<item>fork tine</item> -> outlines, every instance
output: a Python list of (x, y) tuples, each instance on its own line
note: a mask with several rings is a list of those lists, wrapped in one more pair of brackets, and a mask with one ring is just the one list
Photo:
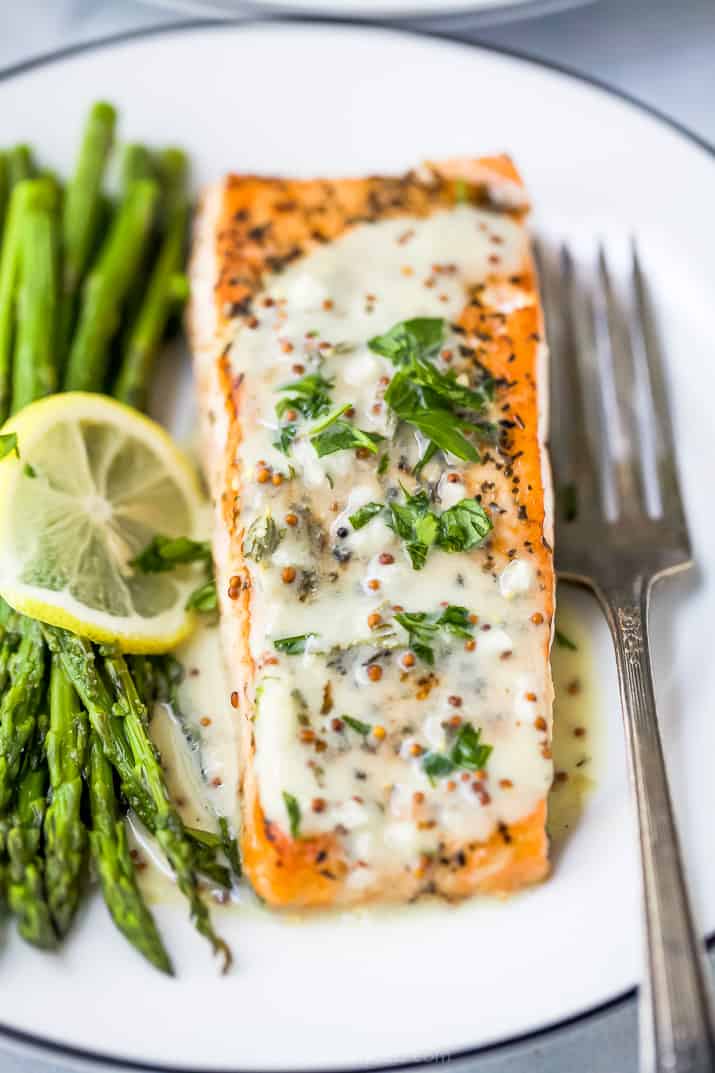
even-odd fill
[(686, 531), (686, 519), (680, 491), (675, 458), (675, 442), (668, 402), (661, 350), (655, 320), (637, 250), (635, 239), (631, 239), (632, 279), (637, 311), (636, 324), (638, 331), (637, 339), (645, 359), (652, 422), (655, 430), (655, 445), (661, 510)]
[(619, 514), (625, 516), (642, 515), (645, 505), (645, 488), (640, 456), (641, 442), (637, 409), (638, 389), (636, 364), (628, 326), (615, 293), (603, 246), (599, 244), (598, 257), (598, 270), (603, 307), (599, 311), (607, 331), (607, 341), (603, 332), (599, 333), (604, 364), (612, 377), (613, 395), (608, 390), (608, 376), (604, 380), (604, 397), (609, 428), (608, 449), (618, 502), (617, 509)]
[[(560, 277), (565, 297), (562, 322), (564, 331), (562, 355), (562, 381), (565, 389), (564, 400), (567, 405), (570, 433), (570, 449), (572, 453), (574, 473), (584, 497), (588, 496), (592, 506), (598, 501), (598, 472), (592, 443), (588, 433), (589, 421), (586, 404), (585, 377), (589, 370), (584, 365), (587, 360), (587, 348), (577, 329), (578, 320), (577, 306), (586, 300), (584, 295), (579, 296), (573, 259), (566, 245), (560, 247)], [(587, 307), (590, 313), (590, 300)]]
[(550, 269), (545, 251), (538, 243), (535, 248), (551, 356), (551, 417), (550, 451), (557, 496), (557, 508), (560, 520), (569, 522), (586, 512), (591, 513), (598, 502), (598, 489), (591, 445), (588, 437), (583, 393), (579, 371), (580, 345), (576, 330), (573, 262), (565, 245), (559, 250), (559, 265), (554, 271)]

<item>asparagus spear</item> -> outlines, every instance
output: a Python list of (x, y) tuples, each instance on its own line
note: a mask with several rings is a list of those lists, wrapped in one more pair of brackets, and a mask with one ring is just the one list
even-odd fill
[(16, 650), (20, 642), (19, 617), (0, 596), (0, 694), (4, 691), (8, 681), (11, 656)]
[(0, 812), (9, 806), (21, 766), (23, 750), (31, 739), (36, 727), (38, 709), (43, 693), (45, 669), (45, 648), (39, 623), (23, 617), (20, 626), (22, 637), (19, 647), (10, 660), (10, 686), (4, 693), (0, 702)]
[[(42, 626), (50, 651), (61, 658), (65, 672), (73, 683), (87, 711), (93, 729), (102, 742), (105, 754), (119, 775), (124, 797), (148, 830), (155, 834), (155, 816), (151, 799), (144, 786), (124, 736), (121, 718), (116, 715), (115, 703), (104, 682), (98, 666), (97, 651), (89, 641), (55, 627)], [(189, 829), (187, 833), (193, 847), (198, 871), (220, 886), (228, 889), (231, 884), (229, 872), (215, 861), (216, 853), (221, 847), (219, 837), (210, 833)]]
[[(120, 656), (122, 688), (131, 691), (131, 721), (127, 720), (128, 699), (122, 695), (115, 701), (106, 686), (98, 664), (98, 651), (87, 641), (55, 627), (44, 626), (43, 630), (50, 650), (61, 658), (64, 670), (73, 683), (88, 712), (92, 728), (101, 741), (105, 754), (119, 775), (122, 791), (127, 802), (150, 832), (155, 835), (166, 852), (159, 833), (159, 825), (165, 821), (168, 797), (154, 749), (145, 726), (146, 712), (138, 697), (125, 661)], [(190, 858), (195, 869), (224, 887), (230, 887), (230, 878), (226, 869), (216, 863), (215, 854), (220, 845), (219, 837), (197, 832), (188, 832), (172, 808), (170, 827), (181, 836), (186, 848), (186, 859)], [(163, 786), (164, 804), (158, 811), (154, 795)], [(152, 782), (148, 782), (145, 763), (151, 761)], [(134, 730), (131, 744), (126, 734), (130, 724)], [(141, 726), (136, 726), (137, 718)]]
[(23, 181), (34, 177), (35, 173), (35, 166), (33, 156), (30, 147), (24, 144), (13, 146), (9, 153), (8, 160), (10, 187), (13, 187)]
[(125, 196), (133, 183), (141, 180), (152, 179), (156, 177), (151, 155), (146, 146), (138, 143), (130, 143), (125, 146), (122, 159), (121, 172), (121, 187)]
[(178, 886), (189, 902), (191, 916), (197, 931), (210, 942), (215, 953), (220, 954), (223, 960), (223, 972), (228, 971), (232, 958), (229, 946), (214, 932), (207, 907), (200, 897), (197, 880), (195, 856), (192, 844), (187, 837), (181, 818), (170, 801), (156, 751), (146, 731), (147, 714), (123, 656), (116, 650), (103, 646), (100, 650), (104, 658), (104, 664), (123, 714), (123, 725), (126, 738), (133, 755), (135, 765), (149, 794), (155, 810), (154, 833), (174, 872)]
[(57, 375), (55, 361), (55, 330), (57, 295), (57, 261), (56, 257), (58, 188), (55, 181), (49, 178), (31, 180), (32, 185), (21, 221), (20, 261), (15, 352), (13, 374), (12, 410), (16, 411), (37, 398), (53, 393), (57, 387)]
[(94, 104), (87, 120), (74, 174), (67, 188), (64, 202), (62, 224), (62, 291), (60, 313), (59, 352), (63, 355), (68, 347), (75, 314), (76, 298), (92, 252), (103, 214), (102, 183), (115, 131), (116, 112), (111, 104), (101, 101)]
[(45, 625), (43, 631), (50, 651), (61, 659), (63, 669), (75, 688), (88, 713), (90, 724), (101, 742), (106, 756), (119, 775), (125, 798), (145, 825), (151, 829), (153, 812), (150, 800), (134, 768), (132, 755), (125, 740), (119, 716), (115, 712), (114, 701), (103, 680), (97, 664), (97, 653), (90, 642), (61, 629)]
[(74, 917), (81, 893), (81, 879), (87, 843), (87, 833), (80, 814), (82, 795), (82, 774), (88, 729), (86, 715), (82, 709), (76, 691), (65, 675), (58, 657), (52, 659), (50, 683), (50, 728), (45, 745), (52, 791), (52, 798), (45, 817), (46, 884), (48, 901), (54, 922), (60, 937), (67, 933)]
[(5, 215), (9, 198), (10, 186), (10, 181), (8, 159), (6, 152), (0, 152), (0, 237), (4, 226)]
[(57, 943), (50, 912), (45, 896), (41, 850), (42, 829), (46, 803), (47, 773), (43, 751), (45, 733), (47, 725), (47, 717), (44, 713), (38, 718), (33, 742), (26, 757), (18, 792), (17, 803), (6, 837), (6, 848), (8, 860), (7, 875), (7, 896), (10, 909), (17, 918), (19, 932), (25, 940), (42, 949), (54, 949)]
[(84, 285), (78, 324), (71, 346), (65, 384), (66, 390), (96, 390), (105, 383), (110, 342), (118, 327), (122, 305), (139, 265), (150, 230), (158, 194), (158, 185), (149, 179), (132, 184), (114, 221), (96, 262), (89, 274)]
[(173, 969), (151, 914), (146, 905), (137, 884), (134, 866), (129, 850), (125, 826), (118, 813), (111, 766), (107, 760), (100, 739), (93, 731), (90, 738), (88, 786), (90, 791), (92, 826), (90, 834), (91, 850), (98, 872), (106, 904), (117, 927), (137, 950), (161, 971), (173, 976)]
[(149, 383), (158, 349), (173, 307), (185, 291), (185, 278), (181, 273), (189, 213), (189, 203), (186, 188), (188, 162), (184, 153), (177, 149), (167, 149), (159, 158), (160, 173), (162, 177), (162, 207), (165, 220), (165, 231), (154, 267), (151, 273), (145, 295), (132, 326), (122, 355), (120, 371), (114, 393), (121, 401), (141, 409), (146, 407)]
[(16, 291), (19, 274), (22, 231), (22, 222), (29, 194), (28, 183), (19, 183), (13, 188), (8, 208), (3, 235), (2, 250), (0, 256), (0, 424), (6, 420), (10, 409), (11, 389), (11, 370)]

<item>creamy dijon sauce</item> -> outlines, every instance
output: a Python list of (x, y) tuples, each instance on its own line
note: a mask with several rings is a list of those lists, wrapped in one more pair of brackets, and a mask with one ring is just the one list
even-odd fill
[(554, 689), (553, 753), (555, 777), (548, 804), (548, 831), (556, 851), (566, 842), (576, 827), (590, 795), (595, 788), (603, 747), (602, 727), (599, 718), (598, 701), (591, 644), (588, 632), (566, 597), (561, 599), (563, 586), (559, 586), (558, 631), (576, 645), (575, 650), (555, 641), (552, 651), (552, 666)]
[[(300, 835), (337, 831), (353, 868), (348, 882), (369, 887), (377, 871), (397, 862), (411, 866), (445, 839), (485, 841), (497, 827), (527, 817), (547, 793), (553, 776), (550, 756), (551, 684), (545, 645), (551, 623), (531, 620), (546, 603), (544, 588), (527, 556), (500, 560), (483, 550), (449, 553), (432, 547), (422, 570), (414, 571), (401, 539), (380, 515), (358, 530), (349, 516), (368, 502), (403, 502), (400, 484), (412, 493), (419, 485), (411, 473), (427, 443), (411, 426), (399, 426), (382, 399), (395, 365), (366, 346), (370, 338), (411, 317), (441, 317), (447, 322), (447, 337), (433, 364), (443, 373), (451, 369), (471, 387), (474, 365), (460, 359), (460, 338), (450, 327), (467, 303), (469, 288), (487, 279), (498, 248), (501, 283), (482, 295), (486, 303), (506, 313), (534, 299), (507, 279), (522, 267), (526, 253), (523, 227), (507, 216), (464, 205), (425, 218), (400, 218), (358, 227), (266, 281), (252, 326), (242, 325), (230, 352), (233, 373), (245, 376), (241, 406), (242, 526), (273, 520), (281, 537), (271, 554), (248, 563), (252, 581), (250, 646), (257, 668), (254, 714), (255, 764), (263, 813), (287, 831), (299, 821)], [(312, 371), (331, 381), (330, 413), (349, 404), (349, 419), (357, 428), (383, 436), (378, 454), (362, 458), (352, 449), (319, 458), (308, 437), (315, 421), (298, 417), (298, 432), (288, 455), (277, 449), (279, 388)], [(408, 635), (394, 619), (396, 605), (409, 612), (439, 613), (447, 604), (465, 607), (476, 618), (472, 642), (444, 633), (434, 643), (434, 668), (417, 659), (408, 667)], [(493, 749), (484, 770), (430, 778), (423, 768), (425, 753), (449, 754), (460, 722), (470, 724)], [(440, 453), (423, 469), (422, 482), (438, 514), (469, 495), (463, 480), (465, 462)], [(500, 510), (515, 510), (495, 468), (484, 467), (484, 475), (497, 482), (484, 501), (498, 527)], [(309, 634), (303, 653), (291, 655), (275, 649), (276, 640)], [(351, 729), (344, 716), (366, 725), (367, 734)]]

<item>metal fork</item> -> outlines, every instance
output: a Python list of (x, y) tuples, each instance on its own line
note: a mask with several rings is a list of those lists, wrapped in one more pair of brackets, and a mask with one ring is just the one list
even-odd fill
[(536, 252), (552, 357), (552, 461), (556, 491), (556, 564), (559, 577), (591, 588), (604, 610), (614, 639), (632, 788), (637, 806), (641, 854), (646, 956), (645, 984), (640, 989), (640, 1067), (643, 1073), (711, 1073), (715, 1068), (715, 1039), (708, 972), (690, 908), (658, 727), (648, 640), (649, 597), (654, 582), (692, 565), (690, 545), (675, 463), (675, 447), (654, 317), (636, 248), (632, 245), (627, 307), (620, 300), (603, 248), (599, 248), (597, 280), (590, 293), (579, 284), (570, 252), (563, 246), (555, 264), (542, 246)]

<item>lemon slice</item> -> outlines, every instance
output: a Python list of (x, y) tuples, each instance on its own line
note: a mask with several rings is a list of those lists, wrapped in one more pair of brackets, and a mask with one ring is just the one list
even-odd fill
[(2, 431), (16, 433), (20, 457), (12, 453), (0, 462), (0, 593), (16, 610), (97, 641), (115, 641), (127, 652), (158, 652), (174, 647), (191, 631), (195, 616), (184, 609), (189, 594), (201, 580), (191, 566), (170, 573), (144, 574), (130, 564), (156, 534), (197, 538), (204, 506), (195, 469), (159, 425), (130, 408), (103, 396), (77, 392), (51, 396), (28, 406), (7, 422)]

